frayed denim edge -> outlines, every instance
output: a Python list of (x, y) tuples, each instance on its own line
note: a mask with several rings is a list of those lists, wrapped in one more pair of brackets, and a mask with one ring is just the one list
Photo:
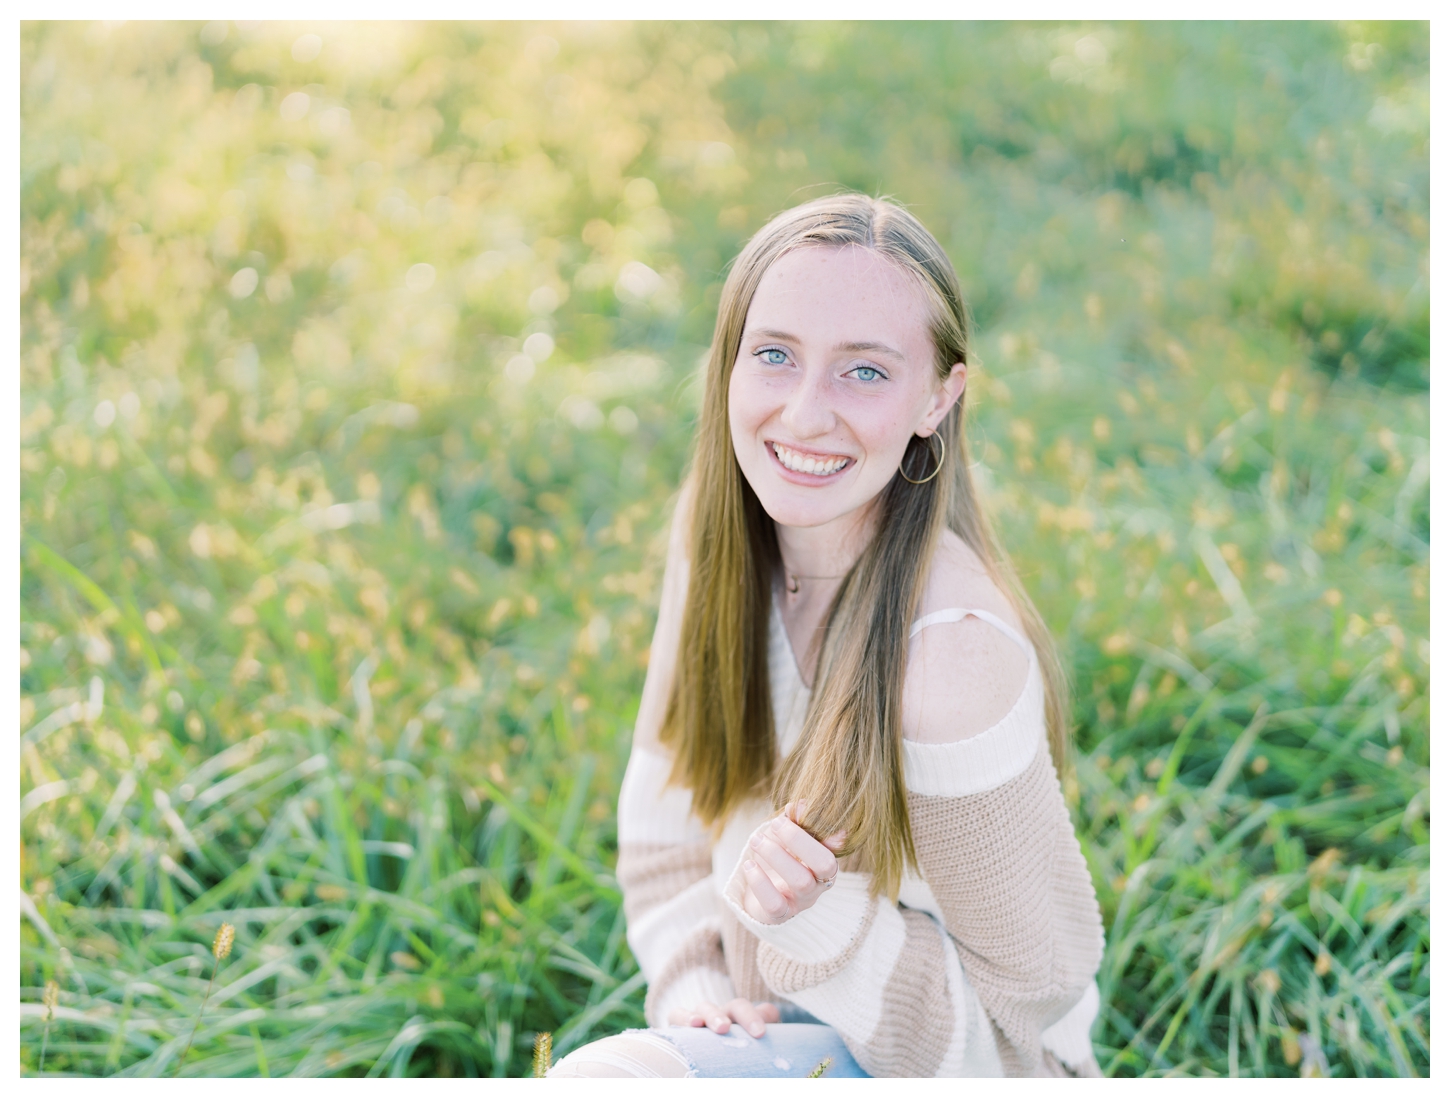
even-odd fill
[(688, 1070), (684, 1078), (699, 1078), (698, 1066), (689, 1053), (683, 1048), (663, 1029), (636, 1028), (623, 1031), (623, 1034), (644, 1034), (661, 1038), (667, 1041), (679, 1054), (686, 1062)]

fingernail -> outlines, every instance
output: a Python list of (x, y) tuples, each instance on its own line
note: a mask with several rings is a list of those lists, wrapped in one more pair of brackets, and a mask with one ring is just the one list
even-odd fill
[(764, 1025), (757, 1024), (752, 1026), (750, 1030), (751, 1034), (757, 1038), (763, 1036), (764, 1032)]

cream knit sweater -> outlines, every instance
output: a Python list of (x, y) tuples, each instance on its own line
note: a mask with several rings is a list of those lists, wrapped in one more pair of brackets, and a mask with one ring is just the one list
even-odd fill
[[(835, 1028), (866, 1071), (875, 1076), (981, 1076), (1098, 1073), (1087, 1033), (1099, 1004), (1094, 977), (1104, 950), (1101, 918), (1088, 871), (1069, 818), (1046, 741), (1042, 679), (1032, 646), (1003, 621), (984, 611), (945, 610), (917, 621), (912, 630), (973, 615), (1001, 629), (1026, 650), (1030, 665), (1026, 687), (1007, 716), (984, 733), (941, 746), (904, 741), (910, 819), (921, 874), (907, 872), (897, 902), (869, 895), (868, 874), (841, 870), (837, 885), (806, 910), (780, 925), (762, 925), (742, 910), (740, 863), (748, 836), (773, 813), (765, 802), (741, 806), (715, 841), (692, 813), (689, 791), (667, 784), (670, 759), (637, 746), (630, 757), (620, 796), (618, 879), (623, 890), (628, 941), (649, 981), (645, 1015), (652, 1026), (665, 1025), (672, 1009), (742, 997), (793, 1005)], [(787, 753), (801, 731), (809, 699), (777, 611), (772, 607), (769, 666), (778, 749)]]

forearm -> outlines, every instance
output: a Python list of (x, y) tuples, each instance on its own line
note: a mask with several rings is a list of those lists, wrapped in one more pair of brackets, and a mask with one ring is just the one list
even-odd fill
[(1103, 933), (1096, 897), (1044, 744), (1022, 772), (993, 789), (961, 796), (909, 794), (909, 807), (921, 870), (941, 911), (965, 974), (1000, 1033), (1004, 1067), (1008, 1074), (1032, 1074), (1041, 1062), (1044, 1031), (1081, 1003), (1102, 959)]
[[(756, 964), (771, 992), (797, 1004), (838, 1028), (863, 1064), (878, 1075), (1033, 1074), (1043, 1065), (1044, 1034), (1070, 1011), (1091, 1013), (1094, 1005), (1085, 999), (1102, 954), (1102, 929), (1093, 892), (1044, 743), (1041, 752), (1024, 760), (1021, 771), (985, 789), (908, 792), (913, 832), (922, 878), (912, 874), (915, 910), (870, 895), (867, 874), (839, 872), (832, 891), (818, 892), (806, 881), (813, 904), (772, 922), (784, 902), (778, 894), (764, 910), (753, 898), (762, 886), (744, 856), (724, 891), (735, 917), (760, 943)], [(1087, 1027), (1078, 1020), (1067, 1026), (1077, 1038), (1054, 1042), (1054, 1050), (1081, 1056)]]
[(654, 752), (633, 751), (621, 790), (619, 813), (619, 854), (616, 871), (623, 895), (628, 942), (649, 984), (645, 1013), (651, 1025), (663, 1025), (674, 1006), (693, 1006), (701, 1000), (725, 1001), (733, 996), (721, 945), (718, 897), (712, 885), (710, 838), (691, 813), (688, 791), (667, 786), (669, 759)]
[(866, 1071), (876, 1076), (993, 1076), (1002, 1074), (989, 1022), (961, 968), (956, 952), (940, 927), (929, 915), (869, 895), (867, 875), (841, 872), (834, 889), (809, 908), (781, 924), (762, 924), (749, 916), (726, 888), (732, 912), (761, 941), (756, 960), (763, 980), (775, 995), (799, 1006), (836, 1029)]

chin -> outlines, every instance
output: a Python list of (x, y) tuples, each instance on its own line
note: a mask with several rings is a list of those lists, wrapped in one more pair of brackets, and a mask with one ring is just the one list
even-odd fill
[(813, 499), (801, 499), (791, 492), (774, 491), (763, 494), (757, 492), (757, 496), (769, 517), (778, 524), (786, 527), (809, 528), (825, 525), (851, 512), (856, 506), (847, 500)]

